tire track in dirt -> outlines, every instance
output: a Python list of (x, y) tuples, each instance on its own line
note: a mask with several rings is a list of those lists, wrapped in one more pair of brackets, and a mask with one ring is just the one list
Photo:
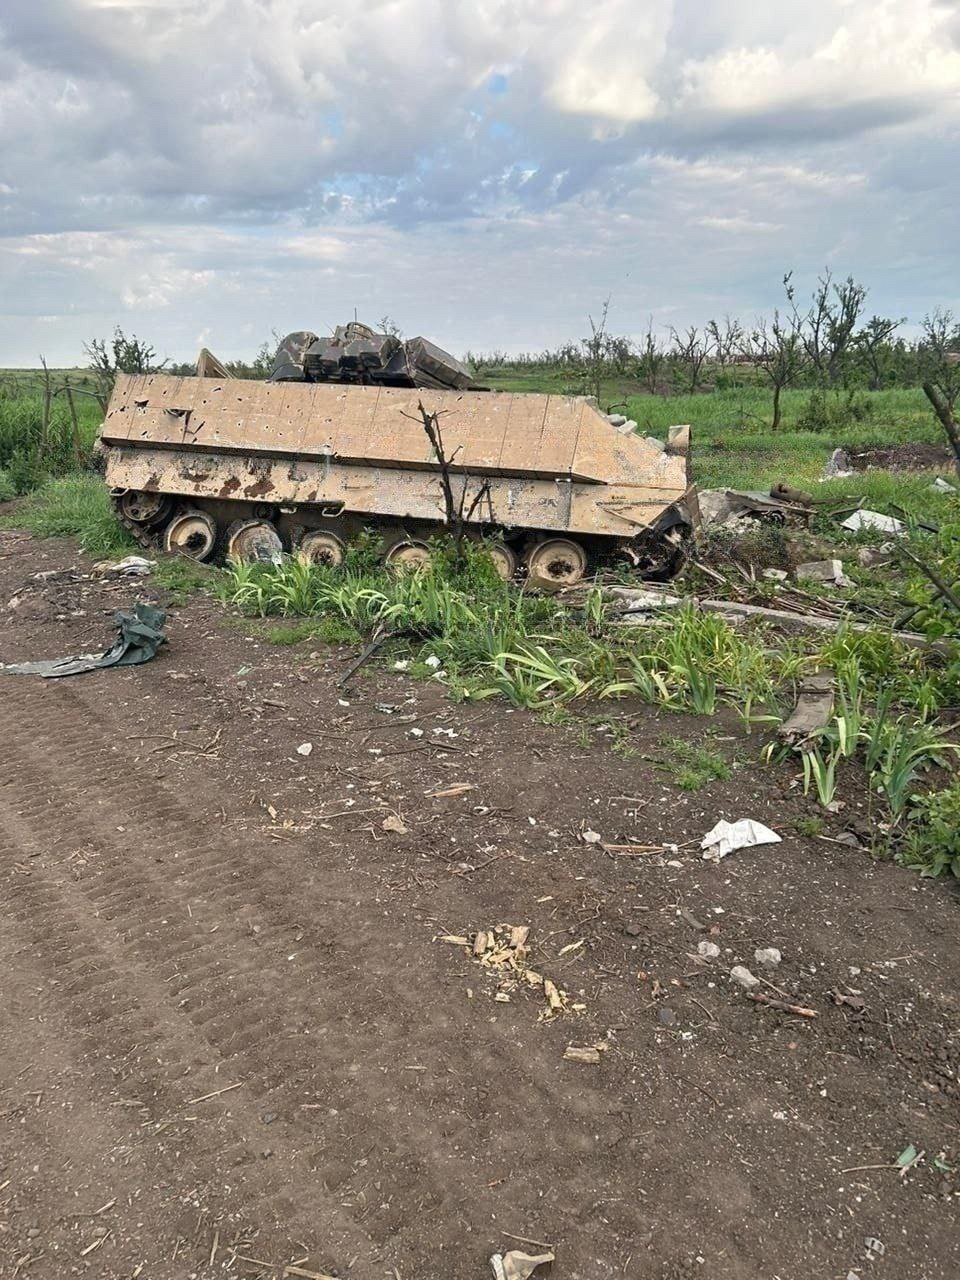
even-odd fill
[[(249, 1156), (249, 1147), (268, 1138), (278, 1157), (269, 1169), (258, 1166), (255, 1210), (300, 1236), (316, 1234), (319, 1219), (328, 1229), (324, 1247), (339, 1243), (342, 1257), (370, 1253), (370, 1242), (385, 1244), (391, 1230), (378, 1227), (374, 1214), (361, 1231), (329, 1231), (343, 1212), (330, 1196), (321, 1194), (313, 1165), (322, 1164), (339, 1140), (358, 1144), (355, 1118), (350, 1116), (350, 1132), (332, 1133), (331, 1117), (324, 1116), (325, 1139), (318, 1148), (316, 1126), (303, 1119), (294, 1099), (303, 1098), (303, 1086), (331, 1074), (335, 1084), (325, 1109), (343, 1115), (337, 1103), (351, 1084), (335, 1071), (336, 1047), (312, 1042), (295, 1046), (294, 1058), (304, 1065), (297, 1073), (280, 1048), (291, 1038), (290, 1013), (296, 1017), (294, 1032), (318, 1029), (310, 994), (297, 992), (252, 937), (219, 927), (217, 934), (200, 934), (201, 925), (175, 924), (189, 918), (189, 900), (204, 890), (238, 902), (256, 896), (250, 883), (236, 884), (231, 858), (222, 858), (184, 887), (143, 870), (142, 860), (122, 846), (124, 821), (131, 809), (165, 840), (178, 806), (163, 795), (155, 805), (141, 787), (131, 798), (129, 784), (121, 784), (123, 808), (111, 804), (111, 782), (91, 759), (88, 724), (81, 752), (69, 728), (57, 737), (55, 763), (36, 740), (47, 726), (34, 721), (30, 741), (14, 732), (12, 746), (19, 763), (20, 818), (4, 818), (8, 846), (28, 854), (41, 851), (49, 827), (55, 835), (72, 790), (95, 788), (100, 808), (92, 824), (84, 811), (71, 813), (73, 839), (100, 846), (99, 874), (50, 887), (34, 872), (13, 882), (7, 904), (32, 948), (39, 948), (52, 975), (74, 974), (65, 991), (67, 1010), (80, 1029), (93, 1025), (98, 1035), (108, 1035), (112, 1059), (126, 1060), (147, 1044), (207, 1075), (212, 1090), (227, 1076), (244, 1078), (243, 1097), (230, 1096), (231, 1124), (246, 1130), (229, 1151), (207, 1152), (213, 1167)], [(181, 849), (193, 856), (195, 873), (209, 850), (180, 829)], [(427, 1187), (426, 1171), (410, 1152), (390, 1153)], [(151, 1093), (163, 1098), (169, 1090), (168, 1072), (147, 1078)], [(266, 1132), (256, 1113), (262, 1109), (286, 1120)], [(385, 1134), (369, 1123), (363, 1137), (385, 1149)], [(217, 989), (203, 997), (202, 984)]]
[[(57, 895), (72, 900), (75, 919), (94, 918), (117, 929), (116, 955), (93, 951), (78, 923), (73, 942), (51, 953), (51, 962), (78, 970), (71, 998), (97, 997), (118, 1034), (139, 1009), (171, 1010), (161, 1028), (142, 1023), (115, 1046), (128, 1054), (150, 1034), (169, 1051), (187, 1019), (207, 1052), (193, 1058), (201, 1064), (226, 1064), (249, 1083), (230, 1098), (231, 1113), (247, 1120), (244, 1145), (265, 1139), (252, 1108), (285, 1114), (284, 1164), (301, 1160), (295, 1181), (316, 1186), (316, 1174), (341, 1142), (362, 1154), (376, 1146), (381, 1203), (390, 1204), (390, 1185), (416, 1184), (425, 1206), (439, 1207), (448, 1197), (430, 1166), (431, 1142), (413, 1141), (395, 1113), (379, 1125), (373, 1100), (365, 1097), (362, 1078), (344, 1071), (333, 1026), (306, 1047), (297, 1033), (317, 1028), (317, 1001), (348, 974), (299, 944), (295, 980), (278, 969), (267, 948), (278, 954), (297, 939), (290, 912), (304, 906), (301, 896), (254, 850), (237, 848), (229, 834), (208, 839), (183, 792), (174, 798), (156, 779), (139, 775), (133, 784), (122, 770), (123, 754), (112, 749), (116, 730), (91, 706), (25, 704), (19, 722), (11, 745), (26, 767), (16, 776), (22, 823), (16, 841), (24, 849), (49, 830), (56, 836), (68, 814), (74, 841), (99, 846), (98, 873), (60, 884)], [(259, 1166), (257, 1212), (269, 1205), (274, 1219), (289, 1224), (294, 1210), (277, 1174)], [(312, 895), (334, 921), (323, 928), (354, 948), (359, 943), (343, 920), (351, 905), (326, 888), (318, 895), (314, 884)], [(151, 863), (143, 850), (129, 848), (131, 827), (149, 830), (164, 848), (164, 864)], [(378, 1020), (367, 1036), (372, 1049), (404, 1034), (403, 1015)], [(43, 921), (38, 940), (59, 929), (64, 906), (55, 897), (29, 916)], [(325, 1141), (318, 1147), (315, 1125), (304, 1124), (299, 1106), (307, 1088), (313, 1108), (339, 1114), (324, 1118)], [(104, 992), (130, 988), (130, 959), (135, 960), (137, 998), (120, 1009), (103, 1004)], [(380, 1245), (391, 1237), (388, 1213), (382, 1229), (368, 1211), (363, 1226)], [(323, 1022), (349, 1022), (354, 1039), (358, 1028), (347, 1008), (331, 1011), (328, 997)], [(316, 1192), (300, 1198), (301, 1216), (316, 1232)], [(266, 923), (258, 939), (242, 913), (251, 904)], [(388, 978), (389, 955), (372, 975), (368, 967), (360, 974), (365, 984)], [(199, 932), (212, 927), (203, 912), (213, 902), (217, 908), (217, 933)], [(201, 907), (198, 919), (189, 923), (192, 905)], [(317, 1080), (327, 1081), (328, 1091), (320, 1097)], [(279, 1127), (267, 1135), (279, 1147)], [(290, 1014), (301, 1022), (291, 1035)], [(394, 1005), (386, 993), (384, 1013)], [(98, 1016), (89, 1007), (83, 1020)]]
[[(17, 1120), (16, 1138), (5, 1152), (5, 1172), (13, 1188), (8, 1234), (0, 1234), (0, 1275), (15, 1274), (17, 1260), (43, 1254), (27, 1274), (49, 1274), (42, 1262), (64, 1275), (69, 1263), (96, 1239), (94, 1231), (100, 1224), (111, 1232), (103, 1254), (117, 1274), (132, 1275), (137, 1265), (147, 1263), (153, 1276), (163, 1261), (157, 1255), (157, 1238), (177, 1239), (185, 1206), (179, 1192), (186, 1176), (180, 1157), (169, 1148), (186, 1126), (169, 1126), (161, 1136), (150, 1116), (156, 1100), (128, 1096), (137, 1091), (131, 1068), (123, 1077), (130, 1085), (119, 1094), (119, 1071), (93, 1050), (93, 1033), (68, 1014), (72, 1002), (66, 991), (58, 997), (51, 989), (50, 964), (39, 956), (18, 922), (0, 930), (0, 967), (5, 976), (0, 1014), (0, 1053), (6, 1085), (0, 1090), (0, 1108), (8, 1121)], [(124, 1187), (135, 1187), (136, 1215), (96, 1211), (117, 1199)], [(44, 1220), (42, 1204), (56, 1202), (60, 1210), (55, 1223), (47, 1222), (39, 1241), (27, 1235), (33, 1224)], [(120, 1236), (113, 1229), (122, 1220)]]
[[(264, 1130), (257, 1110), (271, 1101), (257, 1077), (255, 1063), (242, 1054), (223, 1055), (197, 1035), (190, 1022), (170, 1006), (162, 984), (142, 966), (134, 965), (123, 939), (91, 923), (98, 918), (83, 901), (70, 901), (67, 884), (54, 888), (34, 872), (9, 878), (4, 906), (15, 930), (7, 930), (11, 962), (17, 972), (32, 963), (39, 986), (47, 988), (47, 1000), (57, 1007), (56, 1026), (68, 1026), (76, 1038), (77, 1058), (97, 1078), (96, 1094), (117, 1098), (117, 1080), (123, 1081), (125, 1101), (131, 1089), (160, 1124), (176, 1128), (180, 1118), (178, 1165), (184, 1163), (200, 1183), (208, 1183), (210, 1200), (226, 1215), (237, 1216), (229, 1198), (215, 1185), (218, 1177), (240, 1180), (241, 1216), (257, 1227), (301, 1239), (323, 1232), (322, 1247), (344, 1257), (376, 1255), (380, 1243), (337, 1204), (312, 1175), (297, 1143), (281, 1133)], [(0, 825), (8, 848), (30, 851), (31, 841), (21, 822), (4, 813)], [(242, 1103), (235, 1094), (205, 1103), (200, 1116), (188, 1100), (239, 1079), (244, 1079)], [(268, 1137), (275, 1155), (269, 1164), (257, 1158)], [(79, 973), (72, 939), (83, 938)], [(172, 1169), (169, 1174), (182, 1184), (184, 1171)], [(146, 911), (153, 911), (155, 902), (146, 900)], [(183, 1119), (189, 1111), (200, 1123)], [(244, 1173), (255, 1162), (253, 1177)]]

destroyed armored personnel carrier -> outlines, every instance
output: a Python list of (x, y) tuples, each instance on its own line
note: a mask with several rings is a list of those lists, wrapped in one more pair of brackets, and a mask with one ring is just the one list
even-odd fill
[(386, 561), (397, 566), (424, 563), (430, 556), (428, 539), (443, 527), (446, 507), (439, 454), (428, 438), (420, 408), (438, 416), (450, 485), (471, 536), (484, 539), (503, 577), (524, 571), (537, 580), (563, 585), (580, 580), (592, 565), (624, 556), (642, 576), (665, 577), (675, 570), (684, 540), (697, 518), (696, 498), (687, 475), (688, 428), (675, 428), (666, 443), (620, 432), (589, 400), (581, 397), (472, 390), (470, 373), (460, 362), (422, 338), (404, 341), (353, 323), (324, 340), (309, 332), (290, 334), (281, 344), (268, 382), (235, 379), (206, 351), (201, 356), (201, 377), (119, 376), (100, 435), (106, 478), (118, 516), (144, 546), (156, 545), (199, 559), (276, 559), (284, 550), (329, 566), (342, 563), (346, 543), (366, 528), (379, 532)]

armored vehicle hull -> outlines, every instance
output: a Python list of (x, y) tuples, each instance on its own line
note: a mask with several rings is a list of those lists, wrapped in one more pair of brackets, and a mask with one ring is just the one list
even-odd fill
[(100, 433), (116, 512), (143, 545), (157, 544), (200, 558), (274, 558), (282, 549), (334, 565), (342, 559), (343, 544), (365, 527), (378, 530), (390, 561), (415, 563), (429, 554), (425, 541), (443, 526), (445, 509), (440, 460), (424, 429), (419, 405), (438, 415), (452, 489), (472, 535), (488, 538), (505, 577), (523, 568), (539, 578), (562, 584), (582, 577), (591, 563), (625, 554), (641, 574), (666, 577), (673, 569), (684, 537), (697, 518), (695, 494), (687, 481), (687, 429), (676, 431), (667, 445), (620, 432), (589, 402), (575, 397), (292, 381), (260, 382), (221, 378), (150, 375), (119, 377)]

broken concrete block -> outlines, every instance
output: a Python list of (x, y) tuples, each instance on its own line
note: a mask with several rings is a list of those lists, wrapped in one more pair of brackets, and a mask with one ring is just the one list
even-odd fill
[(870, 510), (860, 508), (854, 512), (841, 523), (841, 527), (851, 532), (858, 532), (864, 530), (869, 530), (901, 536), (905, 533), (905, 527), (903, 523), (895, 518)]
[(862, 547), (858, 551), (858, 561), (861, 566), (868, 569), (882, 567), (889, 564), (893, 558), (892, 554), (882, 548)]
[(852, 474), (852, 467), (849, 455), (842, 447), (834, 450), (824, 468), (824, 477), (829, 478), (845, 477)]
[(808, 562), (797, 566), (795, 570), (795, 577), (799, 580), (805, 580), (816, 581), (838, 585), (845, 581), (842, 560), (835, 558), (813, 562)]

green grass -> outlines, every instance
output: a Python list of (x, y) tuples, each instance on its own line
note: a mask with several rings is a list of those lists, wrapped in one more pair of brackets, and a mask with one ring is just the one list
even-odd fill
[[(72, 421), (65, 397), (56, 395), (52, 402), (46, 445), (41, 447), (43, 412), (42, 396), (32, 391), (23, 395), (18, 388), (0, 380), (0, 468), (6, 473), (9, 485), (18, 493), (27, 492), (44, 475), (61, 474), (74, 468), (77, 460)], [(98, 404), (89, 397), (77, 395), (75, 401), (78, 423), (81, 460), (88, 457), (102, 418)]]
[(321, 616), (314, 618), (306, 618), (300, 621), (270, 625), (262, 624), (247, 626), (248, 633), (267, 643), (277, 646), (292, 647), (307, 641), (334, 645), (359, 643), (361, 634), (349, 623), (335, 616)]
[(667, 736), (660, 739), (660, 746), (668, 752), (668, 759), (661, 761), (661, 767), (671, 773), (678, 787), (687, 791), (696, 791), (716, 780), (729, 780), (732, 768), (722, 754), (708, 746), (697, 744), (675, 736)]
[(191, 595), (204, 592), (211, 593), (215, 591), (222, 572), (214, 567), (203, 564), (184, 556), (166, 555), (153, 551), (143, 553), (157, 560), (157, 565), (152, 575), (153, 584), (170, 592), (168, 602), (173, 607), (182, 606)]
[(912, 442), (944, 443), (943, 434), (919, 389), (862, 393), (869, 410), (866, 417), (826, 431), (800, 430), (796, 424), (810, 398), (809, 389), (784, 392), (782, 426), (775, 434), (770, 428), (770, 395), (757, 387), (713, 392), (707, 395), (658, 397), (634, 396), (629, 401), (629, 414), (637, 420), (640, 432), (663, 438), (668, 426), (684, 422), (692, 426), (691, 464), (694, 480), (703, 487), (728, 487), (765, 490), (780, 480), (801, 488), (817, 482), (833, 449)]
[(48, 480), (26, 498), (15, 512), (5, 518), (4, 526), (24, 529), (40, 537), (76, 536), (84, 552), (96, 558), (119, 556), (136, 550), (136, 544), (117, 521), (111, 509), (108, 492), (101, 478), (93, 475), (75, 474)]

